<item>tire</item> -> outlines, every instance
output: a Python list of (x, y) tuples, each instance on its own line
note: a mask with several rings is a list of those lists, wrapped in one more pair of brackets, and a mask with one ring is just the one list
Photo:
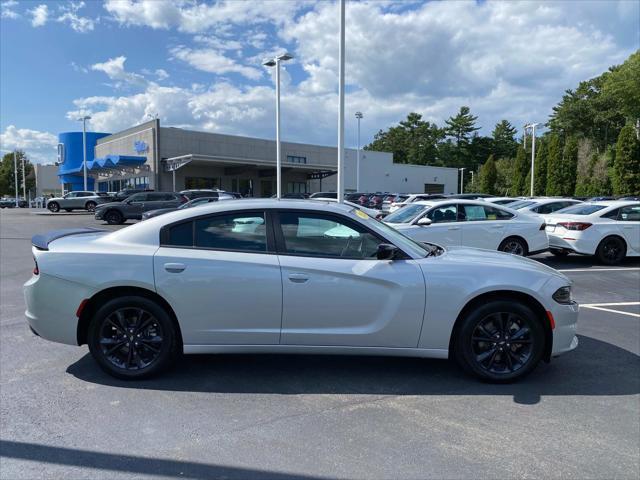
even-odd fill
[[(496, 383), (508, 383), (524, 377), (534, 369), (542, 358), (545, 347), (545, 337), (543, 325), (532, 310), (526, 304), (505, 298), (504, 300), (492, 300), (473, 309), (463, 318), (454, 339), (454, 357), (459, 365), (467, 372), (485, 381)], [(517, 334), (522, 343), (513, 340)], [(482, 341), (485, 337), (489, 341)]]
[(148, 298), (137, 296), (124, 296), (107, 301), (95, 314), (90, 322), (88, 332), (88, 344), (90, 352), (100, 367), (107, 373), (117, 378), (128, 380), (148, 378), (168, 368), (176, 357), (179, 350), (178, 336), (171, 318), (164, 308)]
[(95, 211), (96, 206), (96, 202), (92, 201), (88, 201), (85, 205), (85, 209), (90, 212), (91, 212)]
[(122, 214), (119, 211), (115, 210), (109, 210), (109, 211), (105, 213), (104, 218), (109, 225), (118, 225), (124, 223), (124, 219)]
[(60, 207), (58, 203), (54, 201), (55, 202), (48, 202), (47, 207), (47, 209), (54, 213), (59, 212), (60, 208)]
[(600, 262), (606, 265), (616, 265), (621, 263), (624, 259), (626, 255), (626, 243), (620, 237), (614, 236), (610, 236), (601, 241), (596, 251), (596, 256)]
[(526, 257), (528, 253), (528, 246), (526, 242), (522, 239), (518, 237), (509, 237), (502, 241), (498, 248), (498, 250), (506, 253), (510, 253), (516, 255)]
[(565, 250), (557, 250), (551, 249), (550, 251), (554, 256), (559, 257), (566, 257), (571, 253)]

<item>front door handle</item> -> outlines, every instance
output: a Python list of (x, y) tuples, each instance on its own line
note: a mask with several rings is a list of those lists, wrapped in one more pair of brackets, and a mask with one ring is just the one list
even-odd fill
[(448, 230), (458, 230), (461, 228), (456, 226), (454, 227), (449, 227)]
[(495, 225), (491, 228), (497, 229), (501, 229), (505, 226), (501, 225)]
[(187, 266), (181, 263), (166, 263), (165, 262), (164, 267), (167, 272), (174, 273), (180, 273), (185, 270), (186, 267)]
[(302, 273), (290, 273), (288, 277), (291, 282), (296, 283), (303, 283), (308, 282), (309, 278), (306, 274)]

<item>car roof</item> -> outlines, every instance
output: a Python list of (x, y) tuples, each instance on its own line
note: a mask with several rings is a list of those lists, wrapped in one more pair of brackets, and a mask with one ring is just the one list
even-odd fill
[(412, 202), (412, 204), (425, 205), (431, 205), (435, 206), (443, 204), (449, 204), (454, 203), (459, 204), (478, 205), (495, 207), (500, 208), (504, 208), (503, 206), (497, 205), (488, 205), (487, 201), (482, 199), (474, 200), (454, 198), (447, 198), (445, 199), (422, 200), (420, 201)]

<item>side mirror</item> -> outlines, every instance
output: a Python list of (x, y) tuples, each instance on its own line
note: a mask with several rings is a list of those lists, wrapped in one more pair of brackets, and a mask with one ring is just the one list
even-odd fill
[(398, 248), (390, 244), (386, 244), (382, 243), (384, 244), (379, 244), (377, 249), (376, 256), (378, 260), (393, 260), (396, 255)]
[(419, 226), (427, 226), (431, 224), (432, 224), (432, 220), (426, 217), (423, 217), (419, 219), (416, 224)]

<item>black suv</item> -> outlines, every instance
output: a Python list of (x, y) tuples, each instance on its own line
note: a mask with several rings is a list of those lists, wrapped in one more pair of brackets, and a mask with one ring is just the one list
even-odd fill
[(142, 219), (142, 213), (147, 211), (166, 208), (175, 208), (189, 200), (184, 195), (174, 192), (156, 192), (151, 191), (136, 193), (132, 195), (120, 202), (105, 203), (97, 206), (95, 210), (95, 220), (103, 220), (112, 225), (122, 224), (128, 219)]

